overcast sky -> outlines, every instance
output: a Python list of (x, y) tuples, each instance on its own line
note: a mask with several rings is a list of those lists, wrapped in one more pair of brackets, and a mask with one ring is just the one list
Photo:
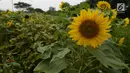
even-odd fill
[[(44, 10), (44, 11), (48, 10), (50, 6), (55, 7), (57, 11), (59, 8), (60, 1), (61, 3), (62, 1), (70, 3), (72, 5), (78, 4), (83, 1), (86, 1), (84, 0), (13, 0), (13, 3), (15, 3), (19, 1), (25, 2), (31, 4), (32, 6), (32, 7), (36, 8), (40, 8)], [(8, 9), (12, 10), (12, 0), (0, 0), (0, 9), (4, 10)]]

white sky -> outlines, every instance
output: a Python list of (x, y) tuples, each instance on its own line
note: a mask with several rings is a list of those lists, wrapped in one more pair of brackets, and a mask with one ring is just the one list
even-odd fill
[[(31, 4), (32, 6), (32, 7), (36, 8), (40, 8), (44, 10), (44, 11), (48, 10), (50, 6), (55, 7), (57, 11), (59, 8), (60, 1), (61, 3), (62, 1), (70, 3), (72, 5), (78, 4), (83, 1), (86, 1), (84, 0), (13, 0), (13, 3), (15, 3), (19, 1), (25, 2)], [(0, 9), (4, 10), (8, 9), (12, 10), (12, 0), (0, 0)]]

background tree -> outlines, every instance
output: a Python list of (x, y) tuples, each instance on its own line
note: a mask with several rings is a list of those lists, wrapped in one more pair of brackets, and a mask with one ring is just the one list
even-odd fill
[(34, 9), (36, 13), (37, 12), (43, 13), (45, 11), (41, 10), (43, 9), (38, 8)]
[(35, 9), (32, 7), (30, 7), (26, 9), (28, 13), (29, 12), (32, 13), (30, 12), (35, 12)]
[(26, 9), (32, 6), (30, 5), (32, 4), (30, 4), (23, 2), (17, 2), (19, 3), (14, 3), (15, 8), (18, 9)]
[(30, 7), (25, 10), (30, 13), (37, 12), (43, 13), (44, 11), (42, 9), (38, 8), (34, 9), (36, 8)]

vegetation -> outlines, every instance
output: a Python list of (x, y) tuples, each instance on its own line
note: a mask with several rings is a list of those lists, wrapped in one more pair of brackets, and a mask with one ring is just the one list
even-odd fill
[[(0, 12), (0, 73), (130, 73), (130, 67), (129, 69), (130, 61), (130, 47), (129, 43), (130, 45), (129, 39), (130, 41), (130, 29), (129, 20), (128, 18), (122, 19), (115, 17), (117, 16), (117, 12), (106, 5), (105, 7), (101, 8), (100, 5), (92, 9), (90, 9), (90, 6), (88, 0), (77, 5), (73, 5), (73, 6), (65, 2), (64, 1), (62, 8), (64, 9), (57, 11), (50, 11), (44, 12), (42, 13), (40, 9), (35, 9), (37, 10), (41, 12), (41, 13), (36, 12), (34, 11), (33, 13), (34, 8), (30, 8), (29, 12), (20, 11), (12, 12), (9, 10)], [(104, 17), (104, 22), (100, 18), (100, 22), (103, 22), (101, 28), (102, 26), (109, 28), (104, 24), (108, 20), (110, 21), (109, 34), (111, 34), (111, 38), (104, 40), (103, 38), (103, 42), (99, 42), (101, 43), (101, 45), (94, 47), (91, 45), (100, 43), (94, 43), (84, 47), (84, 42), (83, 47), (81, 41), (80, 44), (82, 45), (76, 44), (76, 43), (72, 37), (70, 39), (70, 34), (68, 34), (70, 30), (73, 30), (70, 28), (77, 28), (75, 27), (68, 28), (74, 21), (81, 21), (82, 19), (82, 10), (86, 12), (85, 14), (88, 14), (88, 10), (89, 9), (91, 10), (90, 15), (94, 10), (98, 9), (99, 12), (101, 12), (103, 17)], [(79, 15), (80, 19), (74, 19), (78, 17)], [(95, 13), (95, 17), (97, 15), (98, 18), (98, 14)], [(94, 17), (92, 20), (96, 20)], [(79, 33), (75, 33), (77, 37), (77, 35)], [(88, 41), (89, 42), (93, 40)], [(79, 24), (78, 22), (76, 23)]]

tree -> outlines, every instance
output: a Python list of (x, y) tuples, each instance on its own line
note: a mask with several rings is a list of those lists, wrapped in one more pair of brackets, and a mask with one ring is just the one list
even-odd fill
[(29, 12), (35, 12), (35, 9), (32, 7), (30, 7), (26, 9), (28, 13)]
[(27, 3), (21, 2), (17, 2), (19, 3), (14, 3), (16, 9), (25, 9), (30, 7), (32, 5)]
[(36, 7), (35, 12), (41, 12), (41, 13), (45, 11), (41, 10), (43, 9), (37, 8)]
[(44, 11), (42, 9), (38, 8), (34, 9), (33, 7), (30, 7), (25, 10), (28, 10), (26, 11), (30, 13), (33, 12), (38, 12), (43, 13)]

